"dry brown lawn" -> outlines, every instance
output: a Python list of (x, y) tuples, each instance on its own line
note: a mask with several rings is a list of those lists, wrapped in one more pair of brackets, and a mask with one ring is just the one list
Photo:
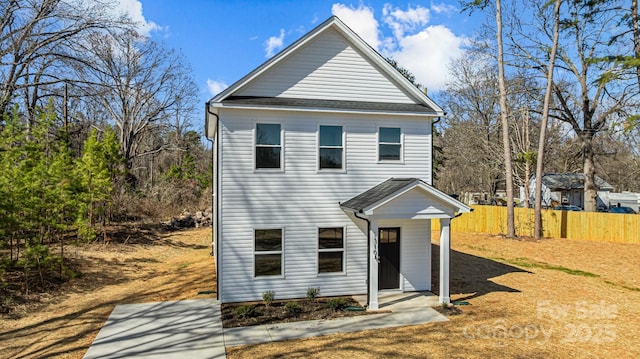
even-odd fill
[(70, 251), (84, 263), (83, 276), (68, 283), (62, 293), (42, 298), (45, 302), (18, 308), (18, 320), (14, 315), (0, 319), (0, 358), (40, 358), (47, 357), (70, 358), (82, 358), (116, 304), (206, 298), (216, 295), (198, 295), (199, 291), (216, 290), (213, 258), (209, 254), (211, 250), (211, 229), (199, 229), (164, 234), (156, 233), (145, 233), (145, 239), (130, 238), (129, 242), (139, 244), (94, 244)]
[[(640, 257), (640, 245), (549, 239), (540, 241), (504, 239), (500, 237), (453, 233), (452, 238), (452, 299), (467, 301), (472, 305), (461, 306), (462, 314), (450, 317), (448, 322), (335, 335), (276, 343), (226, 348), (230, 359), (274, 357), (361, 358), (475, 358), (498, 357), (521, 358), (640, 358), (640, 279), (636, 271)], [(210, 255), (210, 230), (204, 229), (160, 235), (144, 244), (127, 244), (93, 245), (78, 251), (78, 256), (87, 260), (84, 277), (70, 282), (63, 294), (52, 296), (43, 303), (22, 308), (23, 316), (17, 319), (3, 318), (0, 322), (0, 357), (38, 358), (43, 357), (81, 358), (116, 304), (212, 297), (209, 295), (197, 295), (198, 291), (215, 289), (214, 264)], [(438, 243), (434, 243), (434, 268), (437, 268)]]
[[(640, 244), (617, 244), (557, 239), (533, 240), (512, 240), (484, 235), (453, 233), (452, 238), (452, 274), (451, 291), (453, 300), (468, 301), (471, 305), (461, 306), (462, 314), (450, 317), (448, 322), (335, 335), (276, 343), (227, 348), (228, 357), (232, 359), (265, 357), (278, 358), (493, 358), (640, 358), (640, 278), (636, 272), (640, 258)], [(437, 262), (438, 248), (435, 242), (433, 260)]]

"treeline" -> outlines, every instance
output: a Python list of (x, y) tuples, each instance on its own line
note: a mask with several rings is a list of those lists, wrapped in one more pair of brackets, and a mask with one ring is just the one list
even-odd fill
[(109, 226), (117, 221), (159, 220), (181, 212), (184, 208), (203, 209), (211, 205), (211, 149), (190, 123), (197, 115), (197, 90), (188, 63), (180, 53), (155, 42), (137, 30), (142, 27), (124, 15), (115, 13), (114, 1), (0, 0), (0, 296), (5, 299), (21, 293), (44, 289), (53, 282), (63, 281), (74, 275), (64, 250), (70, 244), (106, 239)]
[[(451, 78), (439, 101), (449, 114), (441, 124), (442, 136), (435, 140), (443, 149), (443, 164), (439, 169), (436, 185), (447, 193), (484, 192), (492, 198), (505, 191), (508, 172), (512, 174), (516, 197), (520, 197), (518, 187), (525, 186), (535, 176), (541, 139), (543, 147), (542, 173), (583, 173), (585, 178), (585, 210), (595, 211), (596, 189), (594, 175), (599, 176), (614, 186), (615, 191), (640, 191), (640, 164), (638, 115), (640, 108), (640, 35), (638, 28), (638, 0), (583, 1), (557, 0), (547, 2), (503, 0), (499, 1), (461, 1), (468, 11), (483, 11), (487, 16), (486, 25), (468, 45), (466, 55), (451, 64)], [(498, 57), (497, 30), (502, 32), (503, 59)], [(502, 114), (507, 115), (508, 144), (504, 140)], [(499, 66), (504, 66), (504, 91), (500, 90)], [(555, 43), (557, 54), (553, 59), (554, 71), (549, 79), (551, 55)], [(544, 110), (547, 82), (550, 87), (548, 112)], [(505, 146), (513, 159), (506, 164)], [(500, 99), (503, 91), (506, 108), (501, 108)], [(502, 20), (498, 25), (496, 20), (497, 12)], [(548, 124), (543, 125), (543, 117), (548, 117)], [(543, 127), (547, 133), (540, 139)]]

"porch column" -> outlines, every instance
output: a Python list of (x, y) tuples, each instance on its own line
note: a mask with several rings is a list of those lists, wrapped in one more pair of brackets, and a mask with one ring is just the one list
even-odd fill
[(368, 310), (379, 310), (378, 297), (378, 225), (377, 220), (371, 220), (370, 231), (369, 235), (370, 239), (370, 251), (369, 255), (370, 259), (369, 284), (369, 297)]
[(439, 294), (439, 302), (442, 304), (450, 304), (450, 298), (449, 284), (450, 276), (450, 222), (451, 218), (442, 218), (440, 221), (440, 257), (439, 280), (440, 287)]

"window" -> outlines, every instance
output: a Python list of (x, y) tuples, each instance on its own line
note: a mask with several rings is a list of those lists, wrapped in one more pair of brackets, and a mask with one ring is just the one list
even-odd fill
[(266, 124), (258, 123), (256, 126), (256, 132), (255, 165), (256, 169), (260, 169), (264, 168), (271, 169), (277, 169), (281, 168), (281, 160), (282, 156), (281, 145), (281, 124)]
[(337, 228), (319, 228), (318, 233), (318, 246), (319, 250), (318, 259), (318, 272), (323, 273), (344, 272), (344, 228), (339, 227)]
[(343, 169), (343, 141), (342, 126), (320, 126), (319, 131), (319, 169)]
[(379, 161), (397, 161), (401, 160), (402, 145), (401, 142), (401, 133), (400, 128), (396, 128), (380, 127), (379, 130), (378, 143), (379, 141)]
[(282, 274), (282, 229), (255, 229), (255, 277), (264, 276), (276, 276)]

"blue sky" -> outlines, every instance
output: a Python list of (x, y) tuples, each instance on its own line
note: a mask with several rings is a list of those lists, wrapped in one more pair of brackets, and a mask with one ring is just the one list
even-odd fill
[(281, 1), (157, 0), (119, 0), (121, 10), (128, 12), (133, 19), (141, 23), (141, 29), (153, 39), (173, 48), (180, 49), (193, 68), (193, 76), (199, 87), (202, 103), (255, 68), (279, 51), (331, 16), (336, 15), (381, 53), (394, 58), (404, 67), (413, 72), (419, 82), (427, 86), (431, 94), (442, 88), (447, 76), (447, 64), (451, 59), (462, 56), (464, 43), (478, 31), (485, 16), (479, 12), (461, 14), (458, 0), (415, 1), (411, 2), (391, 1)]

